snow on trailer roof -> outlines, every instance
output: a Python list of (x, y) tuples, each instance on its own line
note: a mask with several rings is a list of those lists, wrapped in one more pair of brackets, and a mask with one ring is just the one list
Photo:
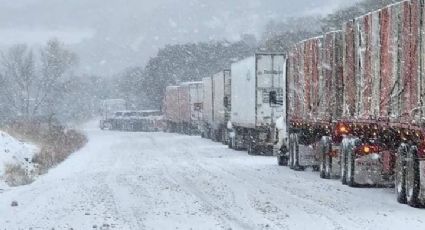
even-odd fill
[(304, 43), (312, 40), (323, 39), (324, 36), (322, 35), (314, 37), (313, 37), (306, 39), (302, 40), (296, 44), (303, 44)]
[(342, 30), (333, 30), (335, 31), (330, 31), (325, 33), (324, 35), (333, 34), (341, 33), (344, 31)]
[(160, 112), (160, 110), (117, 110), (119, 111), (115, 111), (118, 112)]
[(353, 20), (358, 21), (356, 20), (360, 20), (367, 16), (371, 16), (378, 13), (382, 11), (382, 9), (384, 9), (393, 5), (397, 5), (403, 3), (401, 2), (406, 2), (408, 1), (404, 1), (400, 2), (393, 4), (385, 6), (382, 8), (378, 9), (374, 11), (371, 11), (367, 13), (354, 18)]
[(255, 55), (285, 55), (285, 53), (283, 52), (271, 52), (263, 51), (262, 51), (255, 52)]
[(203, 84), (203, 82), (201, 81), (193, 81), (191, 82), (184, 82), (180, 84), (180, 86), (184, 86), (193, 85)]
[(160, 110), (138, 110), (135, 112), (160, 112)]

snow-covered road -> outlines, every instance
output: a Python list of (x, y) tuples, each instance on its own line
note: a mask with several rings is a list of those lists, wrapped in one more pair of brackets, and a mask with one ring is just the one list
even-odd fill
[[(285, 167), (277, 167), (275, 158), (249, 156), (244, 152), (231, 151), (224, 146), (201, 138), (161, 133), (133, 133), (102, 131), (94, 129), (88, 129), (89, 142), (87, 146), (31, 185), (16, 188), (0, 193), (0, 229), (188, 229), (391, 229), (403, 229), (408, 226), (412, 229), (425, 229), (425, 210), (415, 209), (396, 203), (392, 189), (348, 188), (333, 180), (321, 180), (315, 172), (294, 172)], [(19, 206), (11, 208), (11, 201), (17, 201)]]

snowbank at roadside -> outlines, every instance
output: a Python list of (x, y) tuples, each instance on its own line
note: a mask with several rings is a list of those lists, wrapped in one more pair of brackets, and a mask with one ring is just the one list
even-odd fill
[(30, 162), (34, 154), (38, 152), (38, 147), (32, 144), (27, 143), (17, 139), (2, 131), (0, 131), (0, 189), (4, 188), (6, 185), (4, 182), (5, 165), (10, 164), (19, 164), (24, 168), (30, 170), (34, 169), (34, 165)]

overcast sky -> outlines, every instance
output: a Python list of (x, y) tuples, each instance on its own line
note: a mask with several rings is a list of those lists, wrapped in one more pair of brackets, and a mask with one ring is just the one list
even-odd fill
[(0, 0), (0, 49), (16, 43), (28, 43), (35, 46), (42, 44), (49, 38), (56, 37), (62, 40), (79, 54), (81, 71), (88, 73), (103, 74), (113, 74), (129, 66), (144, 65), (150, 56), (154, 56), (159, 48), (167, 44), (225, 39), (232, 40), (238, 40), (240, 34), (249, 33), (259, 36), (263, 27), (270, 19), (279, 20), (289, 16), (317, 14), (326, 14), (342, 5), (349, 4), (353, 0), (178, 0), (7, 0)]

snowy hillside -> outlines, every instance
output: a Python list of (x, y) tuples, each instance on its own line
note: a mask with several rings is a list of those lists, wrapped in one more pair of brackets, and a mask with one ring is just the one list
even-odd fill
[(18, 140), (17, 139), (2, 131), (0, 131), (0, 190), (6, 186), (4, 182), (4, 178), (3, 178), (5, 170), (5, 164), (19, 164), (26, 168), (30, 170), (33, 169), (33, 165), (30, 163), (33, 155), (38, 151), (38, 148), (34, 145)]

